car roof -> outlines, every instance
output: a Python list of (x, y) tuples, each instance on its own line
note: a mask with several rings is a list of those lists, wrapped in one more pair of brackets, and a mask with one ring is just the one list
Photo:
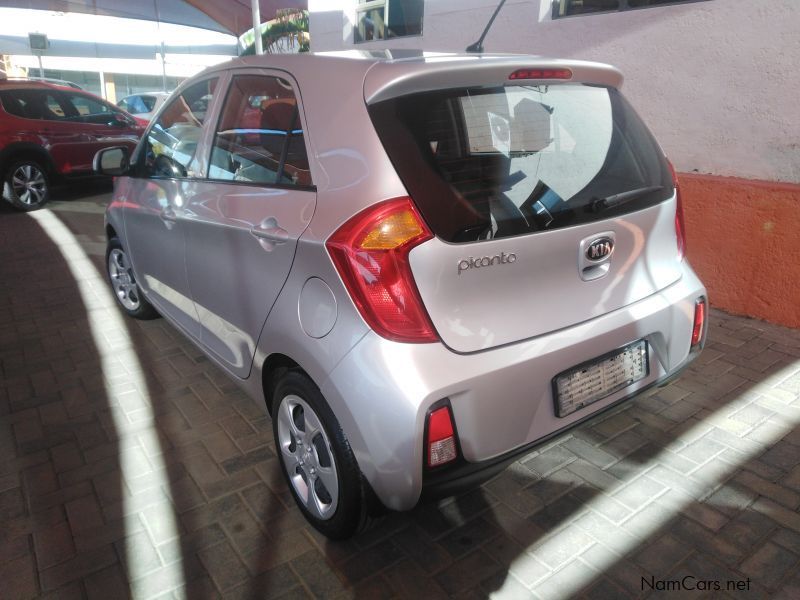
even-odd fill
[(352, 50), (312, 53), (272, 54), (239, 57), (204, 70), (201, 76), (239, 68), (274, 68), (288, 71), (300, 82), (321, 78), (330, 79), (332, 73), (345, 74), (341, 79), (349, 85), (358, 77), (363, 81), (364, 97), (368, 104), (396, 95), (439, 88), (480, 85), (495, 85), (507, 83), (511, 73), (518, 68), (569, 68), (573, 74), (571, 81), (620, 88), (623, 81), (622, 73), (610, 65), (594, 62), (519, 54), (480, 54), (433, 52), (403, 49), (389, 49), (380, 51)]
[(95, 95), (84, 90), (64, 85), (60, 85), (47, 82), (32, 80), (24, 80), (0, 79), (0, 89), (43, 89), (56, 90), (83, 94), (95, 97)]

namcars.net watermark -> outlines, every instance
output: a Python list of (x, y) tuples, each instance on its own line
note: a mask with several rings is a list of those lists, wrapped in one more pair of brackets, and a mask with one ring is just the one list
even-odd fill
[(691, 575), (687, 575), (679, 579), (674, 579), (666, 580), (653, 577), (641, 577), (641, 589), (649, 591), (698, 591), (702, 592), (715, 591), (750, 591), (750, 579), (738, 580), (709, 580), (699, 579)]

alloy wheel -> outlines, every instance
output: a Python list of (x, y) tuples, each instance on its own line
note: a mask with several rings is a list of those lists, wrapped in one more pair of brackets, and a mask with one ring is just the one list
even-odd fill
[(339, 480), (330, 441), (319, 417), (307, 402), (295, 395), (288, 395), (282, 399), (278, 409), (277, 420), (278, 438), (284, 466), (297, 496), (307, 510), (316, 517), (322, 520), (327, 520), (335, 514), (338, 502), (339, 488)]
[(121, 304), (127, 309), (133, 311), (138, 309), (141, 303), (139, 292), (130, 263), (125, 254), (122, 250), (115, 248), (109, 253), (108, 262), (108, 271), (112, 287)]
[(46, 199), (47, 189), (47, 183), (45, 175), (38, 166), (31, 164), (22, 164), (16, 168), (11, 178), (11, 185), (14, 192), (19, 201), (24, 204), (30, 206), (35, 206), (44, 203)]

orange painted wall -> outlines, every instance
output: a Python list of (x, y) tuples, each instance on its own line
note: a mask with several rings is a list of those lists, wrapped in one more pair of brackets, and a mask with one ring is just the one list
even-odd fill
[(800, 327), (800, 185), (681, 173), (679, 179), (687, 232), (687, 253), (690, 263), (706, 285), (712, 305), (727, 311), (793, 327)]

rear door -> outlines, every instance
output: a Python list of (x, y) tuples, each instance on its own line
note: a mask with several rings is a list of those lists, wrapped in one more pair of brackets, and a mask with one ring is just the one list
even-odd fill
[(437, 238), (415, 248), (410, 255), (411, 266), (424, 303), (443, 341), (457, 352), (472, 352), (556, 331), (623, 307), (652, 294), (680, 278), (680, 261), (675, 232), (675, 193), (669, 168), (657, 143), (616, 88), (576, 83), (514, 81), (504, 85), (467, 87), (402, 95), (370, 105), (370, 112), (385, 148), (410, 194)]
[(242, 70), (232, 75), (211, 144), (206, 183), (192, 190), (186, 199), (186, 250), (188, 278), (202, 330), (201, 342), (239, 377), (248, 376), (261, 329), (290, 271), (298, 238), (309, 224), (315, 208), (316, 192), (312, 183), (306, 149), (302, 110), (295, 81), (285, 73), (262, 70)]

